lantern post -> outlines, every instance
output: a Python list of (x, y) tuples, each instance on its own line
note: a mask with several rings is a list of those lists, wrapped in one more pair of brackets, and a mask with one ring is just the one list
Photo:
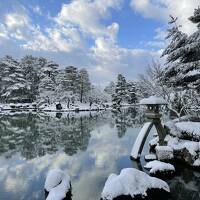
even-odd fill
[(151, 96), (151, 97), (143, 99), (140, 101), (140, 105), (146, 106), (146, 108), (145, 115), (148, 120), (149, 121), (145, 123), (140, 132), (138, 135), (133, 147), (131, 154), (131, 158), (135, 160), (136, 160), (139, 158), (143, 148), (144, 144), (149, 133), (153, 125), (154, 125), (157, 131), (159, 139), (159, 145), (165, 145), (165, 141), (164, 141), (166, 134), (166, 132), (161, 122), (161, 116), (162, 116), (159, 112), (160, 107), (163, 105), (167, 105), (167, 102), (163, 99), (159, 97), (153, 96)]

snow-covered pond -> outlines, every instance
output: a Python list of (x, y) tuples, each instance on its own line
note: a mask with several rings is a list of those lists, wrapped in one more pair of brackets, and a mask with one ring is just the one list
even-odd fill
[[(68, 173), (71, 176), (73, 200), (99, 200), (105, 182), (110, 173), (119, 173), (123, 168), (132, 167), (143, 170), (144, 160), (140, 163), (133, 162), (129, 158), (134, 140), (136, 139), (143, 122), (141, 116), (134, 108), (130, 110), (125, 110), (120, 113), (112, 113), (111, 111), (93, 112), (89, 113), (85, 112), (77, 114), (73, 113), (58, 114), (16, 113), (5, 113), (0, 115), (0, 199), (19, 200), (40, 200), (44, 199), (44, 186), (46, 174), (50, 169), (59, 168)], [(189, 170), (181, 166), (179, 172), (175, 178), (168, 180), (172, 193), (172, 199), (181, 200), (196, 200), (200, 191), (200, 173)], [(143, 154), (148, 153), (148, 146), (146, 143)]]

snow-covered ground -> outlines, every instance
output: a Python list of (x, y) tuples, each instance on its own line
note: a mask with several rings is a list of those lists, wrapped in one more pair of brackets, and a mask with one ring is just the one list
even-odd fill
[(43, 111), (50, 112), (61, 112), (78, 111), (88, 111), (109, 109), (110, 108), (110, 104), (109, 103), (103, 104), (92, 104), (90, 107), (89, 103), (78, 103), (74, 105), (70, 105), (68, 109), (68, 107), (67, 104), (61, 104), (62, 108), (61, 110), (56, 109), (56, 103), (52, 104), (45, 104), (38, 106), (37, 104), (31, 103), (26, 103), (22, 104), (16, 103), (18, 104), (0, 104), (0, 111), (15, 110), (22, 110), (20, 111), (28, 110), (32, 111), (33, 110)]
[(24, 104), (19, 103), (13, 104), (15, 103), (11, 103), (9, 104), (0, 104), (0, 111), (9, 110), (17, 109), (20, 110), (27, 110), (31, 109), (31, 110), (36, 108), (36, 104), (32, 103), (22, 103)]

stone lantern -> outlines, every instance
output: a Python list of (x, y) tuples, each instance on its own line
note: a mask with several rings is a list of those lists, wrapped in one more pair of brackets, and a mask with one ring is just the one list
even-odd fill
[(146, 139), (153, 125), (154, 125), (157, 131), (159, 139), (159, 145), (163, 145), (165, 144), (164, 140), (166, 135), (166, 132), (161, 122), (161, 114), (159, 113), (159, 109), (161, 105), (167, 105), (167, 102), (163, 99), (159, 97), (153, 96), (149, 96), (151, 97), (143, 99), (140, 101), (140, 105), (143, 105), (147, 107), (145, 114), (146, 118), (147, 116), (148, 121), (147, 124), (146, 122), (138, 135), (132, 150), (131, 157), (132, 158), (136, 160), (139, 158), (141, 153)]
[(146, 109), (145, 115), (149, 121), (151, 121), (155, 127), (157, 131), (159, 138), (159, 144), (162, 145), (164, 144), (164, 139), (166, 135), (165, 130), (162, 125), (161, 123), (161, 119), (160, 119), (162, 115), (159, 112), (159, 110), (160, 106), (165, 105), (167, 105), (167, 102), (163, 99), (159, 97), (154, 96), (150, 96), (149, 98), (144, 99), (140, 101), (140, 105), (144, 105), (147, 106), (147, 111)]

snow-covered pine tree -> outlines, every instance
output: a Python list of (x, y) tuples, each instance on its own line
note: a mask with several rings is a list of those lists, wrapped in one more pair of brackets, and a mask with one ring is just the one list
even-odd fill
[(56, 78), (55, 91), (57, 99), (58, 98), (57, 102), (58, 100), (59, 102), (64, 100), (65, 98), (65, 96), (64, 91), (65, 93), (64, 83), (65, 79), (64, 81), (65, 77), (64, 70), (59, 70), (57, 75)]
[(55, 83), (49, 76), (45, 76), (40, 80), (39, 87), (39, 101), (44, 101), (50, 104), (55, 96)]
[(67, 91), (71, 91), (74, 95), (75, 94), (77, 93), (78, 83), (78, 71), (76, 67), (72, 66), (69, 66), (65, 68), (65, 81), (64, 86), (65, 84), (65, 88)]
[(40, 59), (36, 57), (30, 56), (32, 55), (28, 55), (21, 59), (20, 65), (22, 69), (23, 68), (24, 75), (27, 82), (28, 81), (30, 85), (30, 87), (29, 94), (28, 94), (30, 101), (31, 102), (35, 101), (39, 93), (38, 94), (39, 77), (40, 72), (43, 67), (42, 64), (41, 59)]
[(21, 102), (28, 101), (28, 92), (30, 88), (30, 87), (29, 83), (25, 79), (23, 70), (20, 65), (18, 61), (14, 60), (11, 56), (6, 56), (0, 60), (1, 76), (1, 81), (0, 86), (1, 84), (1, 90), (0, 92), (1, 96), (1, 100), (8, 103), (9, 102)]
[(56, 99), (54, 99), (55, 97), (56, 79), (56, 76), (58, 72), (58, 65), (52, 61), (47, 61), (44, 65), (42, 69), (41, 70), (39, 86), (39, 99), (43, 101), (43, 100), (47, 102), (48, 103), (50, 103)]
[(71, 100), (73, 99), (73, 95), (71, 91), (66, 90), (65, 85), (65, 78), (66, 78), (65, 74), (65, 70), (61, 69), (63, 70), (59, 70), (57, 76), (56, 76), (55, 93), (56, 101), (59, 102), (63, 102), (67, 103), (68, 107), (69, 108)]
[(112, 81), (105, 87), (104, 92), (111, 96), (114, 94), (115, 90), (115, 83)]
[(113, 106), (114, 108), (121, 107), (121, 103), (125, 101), (126, 101), (127, 97), (127, 85), (125, 77), (121, 74), (118, 74), (117, 81), (115, 89), (115, 92), (112, 96), (112, 100)]
[(171, 42), (169, 45), (164, 51), (162, 56), (167, 56), (167, 62), (168, 66), (164, 72), (164, 80), (170, 85), (187, 89), (194, 89), (200, 91), (200, 8), (195, 9), (194, 16), (189, 18), (192, 22), (198, 24), (198, 30), (194, 33), (188, 37), (187, 35), (183, 33), (179, 30), (179, 26), (176, 24), (177, 18), (171, 17), (170, 24), (174, 24), (174, 27), (168, 30), (168, 34), (167, 38), (171, 38)]
[(79, 96), (81, 104), (82, 103), (84, 99), (86, 101), (91, 88), (91, 84), (89, 79), (89, 75), (86, 69), (80, 69), (78, 73), (78, 93), (80, 97)]
[(134, 82), (127, 82), (127, 102), (130, 104), (135, 104), (137, 100), (136, 91), (136, 83)]
[(105, 92), (100, 89), (102, 88), (92, 85), (91, 84), (91, 88), (90, 91), (88, 95), (89, 95), (89, 101), (91, 105), (94, 103), (100, 104), (101, 103), (107, 102), (107, 95), (104, 93)]
[(47, 76), (50, 77), (54, 82), (55, 80), (55, 78), (58, 73), (58, 71), (59, 65), (52, 61), (47, 61), (42, 69), (42, 73)]

